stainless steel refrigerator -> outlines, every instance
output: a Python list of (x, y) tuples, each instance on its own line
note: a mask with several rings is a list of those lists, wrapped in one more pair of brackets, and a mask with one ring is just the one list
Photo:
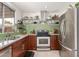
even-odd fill
[(79, 58), (79, 8), (77, 8), (77, 55)]
[(76, 55), (76, 51), (77, 51), (75, 47), (75, 43), (76, 45), (75, 40), (75, 25), (74, 27), (75, 21), (75, 9), (72, 7), (68, 8), (68, 9), (60, 18), (60, 35), (61, 33), (59, 42), (61, 46), (61, 50), (59, 52), (61, 57), (75, 57)]

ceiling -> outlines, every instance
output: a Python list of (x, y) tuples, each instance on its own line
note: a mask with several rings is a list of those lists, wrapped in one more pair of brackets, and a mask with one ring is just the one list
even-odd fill
[(45, 9), (52, 12), (59, 12), (64, 10), (67, 9), (70, 4), (74, 4), (74, 2), (12, 2), (12, 3), (22, 10), (24, 12), (38, 12), (42, 10), (46, 10)]

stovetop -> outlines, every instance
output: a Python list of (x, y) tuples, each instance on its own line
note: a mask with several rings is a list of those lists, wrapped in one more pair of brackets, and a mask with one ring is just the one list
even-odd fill
[(37, 37), (50, 37), (50, 35), (37, 35)]
[(37, 37), (49, 37), (50, 36), (48, 31), (38, 31), (37, 33)]

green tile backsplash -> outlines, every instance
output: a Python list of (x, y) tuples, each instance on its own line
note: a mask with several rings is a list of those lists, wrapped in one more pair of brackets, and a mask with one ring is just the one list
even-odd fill
[(31, 33), (34, 29), (36, 31), (37, 30), (44, 29), (49, 31), (50, 32), (54, 32), (52, 31), (56, 28), (59, 28), (59, 24), (54, 24), (50, 25), (46, 24), (27, 24), (26, 27), (27, 34), (31, 34)]
[[(34, 29), (35, 31), (38, 30), (43, 29), (48, 30), (48, 31), (53, 33), (54, 31), (54, 29), (59, 29), (59, 24), (54, 24), (50, 25), (46, 24), (26, 24), (26, 28), (27, 34), (31, 34)], [(6, 34), (4, 33), (0, 33), (0, 40), (4, 39)], [(16, 32), (14, 35), (18, 35), (19, 33)]]

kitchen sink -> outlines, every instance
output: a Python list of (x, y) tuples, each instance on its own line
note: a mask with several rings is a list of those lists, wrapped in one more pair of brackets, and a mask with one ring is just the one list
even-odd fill
[(24, 35), (15, 35), (15, 39), (18, 38), (22, 37)]
[(7, 39), (3, 41), (0, 41), (0, 48), (2, 48), (10, 44), (15, 41), (19, 38), (21, 37), (21, 35), (17, 35), (13, 37), (9, 37), (12, 39), (7, 40)]
[(17, 41), (19, 38), (23, 36), (24, 35), (11, 35), (10, 37), (6, 37), (2, 40), (0, 40), (0, 48), (2, 48), (6, 46), (7, 46), (13, 42)]
[(15, 41), (17, 40), (5, 40), (7, 41), (0, 42), (0, 48), (2, 48), (10, 44)]

